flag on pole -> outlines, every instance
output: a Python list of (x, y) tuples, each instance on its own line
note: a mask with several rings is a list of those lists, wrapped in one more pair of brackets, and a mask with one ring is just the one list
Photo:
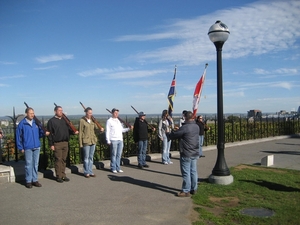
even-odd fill
[(168, 109), (168, 113), (172, 118), (173, 106), (173, 102), (176, 92), (175, 93), (176, 79), (175, 81), (176, 77), (176, 66), (175, 64), (175, 68), (173, 80), (172, 80), (170, 88), (168, 95), (168, 102), (169, 104)]
[(196, 112), (197, 114), (198, 107), (200, 100), (201, 94), (205, 79), (206, 73), (206, 69), (208, 65), (206, 62), (205, 67), (203, 74), (197, 84), (194, 92), (193, 99), (193, 118), (197, 117), (196, 116)]

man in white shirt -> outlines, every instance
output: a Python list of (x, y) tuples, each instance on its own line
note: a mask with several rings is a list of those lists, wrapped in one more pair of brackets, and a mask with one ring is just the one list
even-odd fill
[(128, 132), (132, 127), (126, 128), (123, 127), (119, 119), (118, 120), (119, 110), (115, 108), (113, 108), (111, 112), (112, 113), (112, 117), (107, 120), (106, 127), (106, 138), (108, 145), (110, 145), (111, 156), (111, 160), (110, 164), (111, 170), (113, 173), (117, 173), (117, 172), (121, 173), (123, 172), (120, 167), (120, 163), (123, 147), (123, 134), (124, 132)]

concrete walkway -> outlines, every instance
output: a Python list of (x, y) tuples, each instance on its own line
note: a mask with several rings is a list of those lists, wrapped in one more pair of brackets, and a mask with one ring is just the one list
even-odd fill
[[(118, 224), (133, 225), (148, 224), (146, 225), (169, 224), (187, 225), (191, 224), (191, 220), (195, 215), (191, 198), (179, 198), (174, 195), (180, 191), (182, 179), (180, 174), (179, 161), (179, 156), (177, 152), (172, 152), (173, 165), (165, 165), (161, 164), (160, 154), (151, 155), (150, 169), (138, 169), (135, 157), (128, 159), (130, 164), (122, 167), (124, 173), (113, 174), (109, 170), (108, 161), (103, 161), (104, 169), (94, 169), (97, 178), (84, 178), (81, 173), (69, 173), (70, 182), (58, 183), (50, 178), (43, 178), (39, 180), (44, 187), (38, 188), (26, 189), (23, 182), (0, 184), (0, 224), (14, 225), (19, 224), (25, 225), (30, 224), (71, 225)], [(275, 159), (275, 167), (300, 170), (300, 136), (292, 138), (281, 137), (256, 140), (230, 144), (226, 144), (225, 155), (228, 168), (240, 164), (260, 164), (261, 159), (265, 156), (273, 154)], [(216, 161), (216, 146), (204, 147), (205, 158), (199, 159), (198, 164), (199, 177), (205, 179), (210, 175)], [(16, 177), (19, 172), (15, 171)]]

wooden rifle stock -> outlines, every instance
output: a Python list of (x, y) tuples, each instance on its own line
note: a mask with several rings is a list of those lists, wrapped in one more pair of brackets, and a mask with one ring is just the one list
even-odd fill
[[(120, 121), (121, 122), (127, 126), (129, 128), (131, 128), (131, 125), (120, 118), (118, 116), (118, 118)], [(110, 110), (106, 109), (109, 113), (113, 114)]]
[[(100, 130), (104, 129), (100, 124), (95, 118), (93, 115), (91, 118), (94, 123), (96, 124), (99, 129)], [(85, 111), (86, 108), (81, 102), (80, 103), (84, 109)]]
[[(62, 117), (66, 122), (67, 124), (74, 133), (78, 132), (77, 131), (77, 129), (75, 127), (67, 117), (64, 113), (62, 113)], [(55, 102), (54, 104), (56, 106), (57, 106)]]
[[(144, 120), (147, 125), (150, 126), (151, 129), (156, 129), (154, 127), (145, 120)], [(138, 111), (132, 106), (131, 106), (134, 111), (139, 115)]]
[[(35, 122), (38, 126), (39, 127), (46, 133), (47, 130), (46, 129), (38, 118), (34, 115), (34, 118), (32, 118), (36, 121)], [(26, 102), (24, 102), (24, 103), (26, 107), (26, 108), (30, 108)]]

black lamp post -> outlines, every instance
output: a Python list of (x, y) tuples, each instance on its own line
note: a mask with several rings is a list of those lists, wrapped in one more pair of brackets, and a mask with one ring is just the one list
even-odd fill
[(228, 38), (230, 33), (228, 28), (225, 24), (220, 21), (216, 21), (216, 23), (210, 27), (208, 34), (210, 39), (214, 44), (216, 48), (217, 54), (217, 114), (218, 140), (217, 147), (218, 151), (217, 160), (215, 166), (212, 171), (212, 175), (209, 178), (210, 182), (214, 183), (223, 184), (229, 184), (233, 182), (233, 177), (231, 176), (225, 160), (224, 151), (225, 145), (224, 136), (224, 126), (223, 103), (223, 97), (222, 64), (222, 48), (224, 44)]

